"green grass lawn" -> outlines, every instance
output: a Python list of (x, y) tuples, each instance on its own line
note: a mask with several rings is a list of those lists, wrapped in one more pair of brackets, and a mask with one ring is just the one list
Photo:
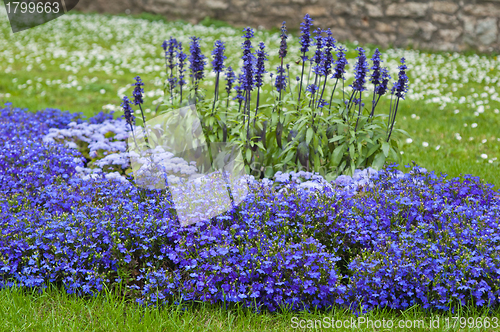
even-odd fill
[[(5, 289), (0, 292), (0, 330), (5, 331), (142, 331), (309, 331), (326, 331), (331, 330), (348, 331), (497, 331), (496, 321), (500, 329), (500, 311), (491, 313), (460, 308), (454, 313), (441, 314), (425, 312), (421, 308), (413, 307), (403, 312), (394, 312), (383, 310), (376, 310), (358, 317), (343, 310), (324, 312), (299, 313), (285, 312), (277, 314), (264, 313), (256, 314), (245, 308), (238, 307), (224, 308), (219, 306), (200, 304), (191, 304), (183, 306), (172, 305), (159, 309), (140, 307), (112, 294), (104, 293), (95, 298), (83, 299), (56, 289), (50, 289), (40, 294), (34, 291), (22, 291), (18, 289)], [(490, 328), (477, 328), (478, 322), (490, 322)]]
[[(57, 108), (91, 115), (103, 110), (115, 109), (120, 116), (119, 105), (123, 94), (131, 94), (131, 84), (135, 75), (140, 75), (145, 83), (147, 115), (151, 117), (155, 115), (154, 110), (163, 97), (163, 83), (166, 77), (161, 42), (171, 36), (181, 40), (187, 52), (190, 35), (202, 36), (202, 45), (205, 55), (209, 56), (214, 40), (221, 38), (226, 44), (228, 62), (237, 68), (241, 52), (241, 29), (235, 29), (219, 23), (214, 26), (194, 26), (180, 22), (167, 22), (146, 14), (143, 18), (72, 13), (33, 29), (13, 34), (8, 25), (3, 5), (0, 6), (0, 43), (0, 103), (12, 102), (15, 107), (27, 108), (34, 111), (46, 108)], [(403, 165), (414, 161), (429, 170), (454, 176), (472, 174), (500, 188), (500, 113), (499, 81), (500, 63), (496, 56), (452, 53), (431, 53), (410, 49), (383, 49), (384, 64), (389, 66), (393, 79), (397, 74), (398, 59), (404, 55), (409, 66), (410, 90), (398, 113), (397, 126), (411, 134), (411, 139), (403, 138)], [(40, 294), (16, 290), (1, 290), (0, 295), (1, 331), (175, 331), (276, 331), (293, 330), (292, 317), (296, 315), (306, 319), (349, 319), (356, 316), (344, 312), (314, 313), (255, 314), (243, 309), (234, 308), (227, 310), (201, 305), (190, 305), (183, 314), (179, 306), (157, 309), (140, 308), (110, 294), (93, 299), (80, 299), (56, 289)], [(406, 312), (374, 311), (365, 317), (373, 319), (431, 319), (433, 314), (415, 308)], [(276, 68), (279, 36), (275, 31), (257, 31), (254, 42), (265, 41), (270, 58), (268, 68)], [(443, 321), (446, 316), (452, 324), (452, 316), (482, 317), (483, 312), (470, 312), (466, 311), (441, 317), (441, 330), (456, 331), (456, 328), (445, 329)], [(299, 44), (296, 35), (289, 39), (290, 49), (288, 59), (291, 64), (298, 59)], [(348, 84), (352, 77), (356, 43), (344, 43), (349, 50)], [(384, 99), (378, 108), (378, 112), (386, 112), (390, 99)], [(300, 67), (292, 64), (291, 77), (298, 76)], [(213, 89), (213, 80), (207, 79), (205, 87), (210, 94)], [(366, 45), (367, 54), (370, 58), (376, 46)], [(426, 326), (421, 329), (405, 329), (413, 331), (430, 331)], [(464, 331), (497, 330), (491, 329), (463, 329)], [(496, 311), (492, 315), (500, 318), (500, 312)], [(360, 330), (373, 331), (369, 328)]]

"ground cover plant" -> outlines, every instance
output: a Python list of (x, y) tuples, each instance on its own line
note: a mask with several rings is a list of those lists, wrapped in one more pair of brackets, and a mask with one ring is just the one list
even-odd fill
[[(65, 292), (96, 296), (109, 289), (125, 298), (152, 305), (170, 301), (198, 301), (231, 307), (235, 303), (265, 311), (300, 310), (333, 306), (357, 311), (384, 307), (409, 312), (416, 306), (439, 312), (456, 312), (463, 304), (486, 315), (499, 305), (498, 224), (499, 193), (476, 177), (451, 178), (414, 166), (407, 175), (390, 167), (378, 172), (371, 169), (339, 177), (331, 184), (309, 172), (275, 173), (272, 180), (251, 182), (252, 192), (239, 207), (207, 222), (183, 228), (176, 221), (170, 198), (165, 191), (139, 190), (122, 178), (120, 161), (106, 153), (120, 151), (127, 123), (102, 113), (86, 121), (77, 114), (48, 109), (33, 114), (8, 104), (1, 111), (1, 209), (3, 224), (0, 246), (3, 286), (44, 287), (47, 283), (58, 286)], [(497, 102), (492, 86), (494, 67), (481, 78), (491, 92), (480, 105), (472, 96), (463, 102), (476, 109), (477, 114), (468, 114), (475, 121), (496, 121), (490, 106)], [(479, 149), (490, 149), (475, 159), (482, 160), (481, 168), (495, 171), (496, 163), (491, 153), (497, 147), (485, 138)], [(106, 18), (84, 15), (104, 24), (110, 20), (147, 27), (164, 24), (126, 18)], [(461, 100), (442, 96), (444, 87), (436, 84), (439, 102), (447, 102), (455, 107)], [(143, 64), (139, 64), (119, 80), (128, 87), (130, 74), (143, 74)], [(412, 116), (401, 106), (403, 116), (418, 128), (424, 114)], [(154, 105), (164, 103), (164, 81), (167, 75), (162, 76), (156, 93), (163, 98)], [(89, 138), (102, 135), (107, 149), (102, 149)], [(409, 57), (410, 51), (388, 50), (385, 54)], [(241, 43), (241, 32), (227, 28), (227, 34), (234, 34), (235, 44)], [(274, 40), (279, 45), (279, 36), (259, 31), (257, 35)], [(496, 58), (481, 58), (481, 66), (495, 64)], [(447, 69), (458, 68), (462, 59), (458, 55)], [(214, 33), (209, 28), (186, 26), (203, 33)], [(473, 122), (470, 130), (480, 127), (482, 136), (490, 132)], [(476, 73), (465, 71), (460, 79), (475, 77)], [(431, 55), (438, 62), (453, 56)], [(420, 98), (411, 87), (406, 97)], [(471, 109), (459, 109), (452, 121)], [(147, 70), (163, 72), (161, 63)], [(407, 143), (403, 156), (412, 151), (412, 143)], [(154, 115), (155, 109), (144, 109), (146, 117)], [(160, 40), (147, 51), (155, 54)], [(34, 89), (19, 89), (19, 97)], [(205, 91), (215, 90), (207, 79)], [(9, 100), (17, 98), (9, 86)], [(12, 75), (13, 66), (3, 64)], [(266, 78), (270, 87), (276, 82)], [(143, 115), (137, 110), (138, 123)], [(9, 48), (1, 56), (9, 57)], [(238, 100), (229, 102), (238, 108)], [(388, 64), (390, 57), (381, 55)], [(208, 42), (201, 48), (212, 48)], [(463, 146), (466, 155), (472, 152)], [(111, 53), (120, 58), (116, 49)]]
[[(310, 173), (276, 174), (274, 180), (250, 182), (252, 190), (238, 207), (207, 221), (184, 227), (177, 222), (168, 192), (163, 190), (139, 190), (132, 183), (103, 176), (86, 179), (79, 176), (78, 167), (83, 168), (85, 159), (78, 151), (58, 143), (43, 143), (43, 138), (49, 131), (46, 122), (63, 130), (79, 116), (52, 110), (31, 113), (9, 106), (2, 110), (2, 216), (1, 265), (3, 286), (44, 287), (48, 282), (64, 286), (69, 293), (94, 294), (106, 288), (122, 287), (129, 296), (145, 304), (155, 304), (180, 298), (211, 303), (239, 303), (261, 310), (328, 308), (334, 305), (351, 309), (384, 307), (403, 310), (417, 304), (427, 309), (451, 310), (458, 305), (495, 307), (500, 299), (499, 280), (499, 193), (472, 176), (447, 180), (416, 166), (407, 174), (388, 168), (378, 172), (372, 169), (356, 172), (353, 177), (342, 175), (332, 183)], [(101, 116), (90, 121), (106, 125), (110, 120)]]

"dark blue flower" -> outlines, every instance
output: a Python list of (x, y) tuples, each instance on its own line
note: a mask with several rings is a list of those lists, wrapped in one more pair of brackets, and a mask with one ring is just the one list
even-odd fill
[(324, 66), (322, 65), (324, 57), (323, 50), (324, 43), (323, 39), (322, 34), (323, 31), (320, 29), (316, 29), (314, 32), (315, 36), (314, 37), (315, 41), (316, 49), (315, 53), (311, 61), (314, 62), (313, 68), (313, 72), (317, 75), (322, 76), (324, 75)]
[(334, 73), (332, 77), (332, 78), (339, 79), (344, 79), (345, 68), (348, 63), (345, 56), (345, 52), (346, 50), (339, 46), (337, 54), (337, 59), (335, 63), (336, 64)]
[(318, 86), (314, 84), (311, 84), (307, 86), (306, 91), (307, 91), (314, 95), (318, 90)]
[(286, 89), (287, 77), (287, 75), (285, 75), (285, 71), (283, 67), (279, 65), (277, 67), (277, 75), (275, 81), (275, 86), (278, 92), (279, 92)]
[(372, 74), (370, 80), (375, 86), (379, 85), (381, 82), (382, 77), (381, 74), (381, 69), (380, 65), (382, 61), (380, 58), (381, 53), (379, 52), (378, 47), (375, 51), (373, 56), (371, 60), (372, 60), (373, 64), (372, 68)]
[(406, 93), (408, 89), (408, 85), (409, 81), (406, 72), (407, 67), (405, 63), (405, 57), (401, 58), (401, 64), (399, 67), (398, 79), (394, 84), (392, 89), (391, 92), (393, 95), (395, 92), (396, 97), (403, 99), (404, 99)]
[(186, 69), (184, 68), (186, 59), (187, 59), (187, 55), (183, 52), (182, 44), (180, 41), (177, 46), (178, 69), (179, 69), (179, 84), (181, 87), (186, 83), (184, 79), (184, 74)]
[(281, 40), (280, 45), (279, 56), (282, 60), (283, 59), (286, 57), (287, 53), (287, 43), (286, 39), (288, 38), (287, 33), (286, 23), (285, 20), (282, 24), (281, 30), (281, 34), (280, 36)]
[(191, 37), (190, 50), (190, 59), (189, 57), (190, 65), (191, 75), (193, 83), (196, 89), (199, 82), (204, 76), (204, 68), (206, 63), (205, 60), (205, 56), (202, 54), (199, 42), (200, 38), (195, 37)]
[(246, 91), (250, 91), (253, 90), (255, 82), (254, 81), (254, 68), (256, 60), (254, 55), (252, 51), (253, 47), (251, 41), (254, 36), (254, 30), (248, 27), (243, 29), (244, 35), (241, 37), (246, 39), (242, 44), (243, 53), (242, 60), (243, 60), (241, 88)]
[(133, 125), (135, 122), (135, 118), (133, 114), (133, 111), (131, 107), (129, 98), (126, 96), (124, 96), (123, 99), (121, 106), (123, 108), (124, 114), (125, 119), (129, 125), (132, 131), (133, 131)]
[(300, 33), (301, 31), (300, 43), (301, 47), (300, 52), (302, 53), (302, 57), (301, 57), (303, 61), (305, 61), (309, 58), (304, 54), (309, 51), (309, 49), (311, 42), (310, 34), (310, 30), (313, 24), (313, 20), (310, 18), (309, 14), (306, 14), (304, 18), (304, 23), (303, 21), (300, 25)]
[(135, 105), (140, 105), (144, 103), (143, 99), (143, 95), (144, 91), (142, 87), (144, 84), (141, 79), (140, 76), (136, 76), (135, 78), (136, 82), (131, 86), (134, 86), (133, 94), (134, 102)]
[(380, 95), (380, 96), (385, 94), (387, 90), (388, 86), (388, 83), (391, 78), (388, 68), (385, 67), (381, 69), (381, 79), (380, 84), (376, 86), (375, 91), (376, 94)]
[(330, 75), (334, 61), (332, 52), (335, 47), (336, 40), (332, 37), (332, 33), (330, 29), (328, 29), (325, 31), (327, 35), (324, 39), (325, 45), (324, 52), (322, 56), (322, 63), (323, 67), (322, 71), (323, 75)]
[(264, 50), (265, 46), (263, 42), (259, 42), (259, 48), (256, 52), (257, 56), (257, 60), (255, 72), (255, 84), (257, 87), (261, 87), (263, 83), (263, 75), (268, 72), (265, 69), (265, 61), (267, 61), (267, 54)]
[(226, 91), (228, 94), (229, 95), (232, 89), (235, 78), (236, 78), (233, 70), (231, 66), (228, 66), (226, 72)]
[(228, 58), (224, 55), (224, 53), (225, 47), (223, 42), (219, 40), (217, 40), (214, 45), (214, 48), (212, 52), (213, 59), (212, 63), (213, 71), (216, 73), (220, 73), (225, 68), (224, 64), (224, 60)]
[(355, 92), (356, 91), (361, 92), (366, 90), (365, 85), (365, 81), (368, 70), (368, 65), (364, 49), (360, 47), (356, 49), (359, 53), (357, 58), (358, 60), (355, 66), (355, 76), (354, 81), (351, 86)]

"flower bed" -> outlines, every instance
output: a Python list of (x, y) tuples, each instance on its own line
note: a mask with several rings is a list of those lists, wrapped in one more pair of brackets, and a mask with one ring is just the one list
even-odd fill
[[(402, 309), (418, 304), (426, 308), (447, 310), (460, 303), (477, 306), (497, 306), (500, 299), (500, 195), (477, 178), (448, 179), (415, 166), (410, 173), (404, 174), (390, 166), (378, 172), (357, 172), (353, 178), (344, 176), (329, 184), (305, 172), (291, 176), (309, 178), (307, 186), (278, 173), (273, 180), (253, 181), (249, 194), (238, 207), (207, 221), (184, 227), (177, 222), (171, 201), (165, 191), (138, 189), (131, 183), (103, 176), (82, 178), (77, 175), (85, 160), (79, 152), (60, 143), (43, 142), (42, 138), (53, 128), (67, 129), (70, 122), (82, 122), (77, 115), (50, 110), (31, 113), (8, 106), (1, 110), (0, 143), (0, 198), (2, 229), (0, 240), (1, 286), (43, 287), (49, 283), (63, 285), (69, 293), (91, 294), (122, 284), (129, 296), (146, 305), (181, 299), (211, 302), (236, 302), (273, 311), (285, 306), (297, 310), (336, 305), (353, 309), (383, 307)], [(110, 118), (102, 115), (88, 121), (97, 124)]]

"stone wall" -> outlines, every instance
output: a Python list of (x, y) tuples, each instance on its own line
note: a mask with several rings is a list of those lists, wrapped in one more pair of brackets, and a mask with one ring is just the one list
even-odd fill
[(412, 46), (424, 49), (458, 51), (472, 48), (485, 52), (500, 51), (499, 25), (500, 21), (500, 0), (441, 1), (421, 0), (406, 1), (402, 0), (80, 0), (77, 10), (88, 12), (127, 13), (149, 12), (162, 15), (170, 19), (182, 19), (195, 23), (208, 16), (217, 19), (225, 21), (237, 26), (269, 27), (279, 27), (284, 19), (289, 27), (298, 28), (304, 14), (308, 12), (318, 25), (324, 28), (331, 27), (336, 40), (357, 40), (361, 43), (372, 43), (384, 46), (391, 45), (401, 47)]

